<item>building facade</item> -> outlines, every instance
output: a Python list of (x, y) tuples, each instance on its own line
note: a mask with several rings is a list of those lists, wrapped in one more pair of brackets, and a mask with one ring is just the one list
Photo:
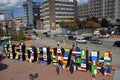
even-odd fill
[(19, 28), (24, 26), (24, 21), (22, 17), (18, 18), (8, 19), (1, 21), (2, 26), (3, 26), (7, 25), (9, 28), (15, 26), (13, 27)]
[(77, 14), (78, 18), (82, 19), (80, 20), (85, 20), (88, 16), (89, 12), (88, 14), (88, 4), (84, 4), (84, 6), (78, 6), (77, 11), (78, 9)]
[(49, 30), (55, 30), (60, 28), (59, 23), (59, 22), (64, 21), (70, 21), (75, 19), (77, 15), (77, 0), (43, 0), (42, 6), (41, 19), (43, 21), (44, 29)]
[(0, 13), (0, 21), (3, 21), (5, 18), (3, 13)]
[(114, 23), (119, 22), (120, 16), (120, 0), (89, 0), (88, 4), (83, 5), (79, 6), (78, 11), (79, 18), (82, 18), (87, 16), (88, 17), (97, 17), (99, 19), (105, 18), (111, 22), (112, 23)]
[(33, 27), (34, 23), (34, 19), (37, 17), (39, 17), (40, 13), (40, 5), (42, 5), (38, 2), (33, 2), (33, 0), (25, 0), (27, 1), (23, 3), (24, 11), (24, 22), (26, 25), (25, 26), (29, 25), (29, 26)]
[(4, 13), (0, 13), (0, 20), (5, 21), (3, 20), (13, 19), (14, 17), (13, 12), (2, 12)]

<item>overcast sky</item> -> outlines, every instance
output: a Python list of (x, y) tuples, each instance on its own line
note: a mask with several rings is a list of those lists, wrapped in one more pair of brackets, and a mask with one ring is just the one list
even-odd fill
[[(25, 0), (0, 0), (0, 11), (4, 11), (2, 10), (7, 11), (5, 10), (9, 11), (13, 11), (16, 18), (17, 17), (22, 17), (23, 15), (23, 9), (22, 5), (24, 1), (27, 1)], [(77, 0), (79, 4), (83, 4), (89, 1), (87, 0)], [(37, 1), (41, 2), (43, 0), (33, 0), (35, 1), (39, 2)]]

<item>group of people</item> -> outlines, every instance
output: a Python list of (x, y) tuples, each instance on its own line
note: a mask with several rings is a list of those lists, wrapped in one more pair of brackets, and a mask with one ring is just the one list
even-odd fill
[[(56, 71), (58, 75), (60, 72), (60, 67), (62, 67), (62, 64), (60, 60), (58, 60), (58, 62), (56, 66)], [(68, 68), (71, 74), (74, 72), (73, 60), (70, 61), (70, 66)]]
[[(77, 42), (73, 42), (72, 47), (72, 49), (80, 49), (80, 47)], [(58, 39), (57, 43), (57, 47), (61, 46), (60, 45), (60, 41)]]

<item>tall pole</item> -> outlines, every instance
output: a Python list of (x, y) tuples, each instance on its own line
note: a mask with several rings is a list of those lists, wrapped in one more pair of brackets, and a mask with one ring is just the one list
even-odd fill
[(3, 24), (3, 35), (5, 36), (6, 33), (5, 22)]
[(83, 33), (85, 36), (85, 26), (82, 22), (83, 29)]

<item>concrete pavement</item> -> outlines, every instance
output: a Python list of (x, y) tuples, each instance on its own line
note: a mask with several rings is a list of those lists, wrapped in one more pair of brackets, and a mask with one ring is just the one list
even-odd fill
[[(36, 62), (34, 63), (30, 63), (26, 61), (22, 62), (16, 60), (4, 59), (3, 59), (0, 64), (0, 80), (30, 80), (30, 76), (28, 75), (32, 74), (33, 75), (38, 74), (38, 77), (34, 78), (34, 80), (69, 80), (67, 79), (72, 80), (79, 80), (77, 79), (86, 80), (90, 80), (92, 79), (92, 75), (91, 75), (90, 71), (84, 72), (75, 71), (74, 74), (70, 74), (70, 72), (69, 71), (60, 69), (60, 73), (58, 76), (55, 71), (55, 67), (52, 65), (41, 65)], [(105, 51), (109, 49), (109, 50), (113, 51), (113, 62), (112, 66), (113, 65), (112, 69), (118, 69), (120, 70), (120, 64), (119, 66), (120, 62), (119, 63), (120, 59), (120, 53), (119, 55), (120, 50), (115, 48), (107, 48), (107, 45), (105, 48), (101, 45), (95, 45), (91, 44), (87, 43), (89, 44), (80, 44), (80, 46), (82, 49), (86, 49), (86, 48), (90, 50), (90, 51), (95, 50), (100, 50), (101, 54)], [(34, 40), (28, 41), (26, 42), (28, 46), (33, 45), (37, 47), (47, 46), (52, 47), (57, 47), (57, 41), (54, 39), (45, 38), (43, 39)], [(112, 75), (108, 77), (106, 77), (100, 73), (94, 77), (96, 77), (96, 80), (104, 80), (102, 79), (109, 80), (113, 80), (115, 71), (113, 70), (112, 71)], [(60, 47), (67, 48), (71, 48), (72, 46), (72, 41), (68, 42), (66, 44), (62, 43), (61, 42)], [(1, 69), (1, 66), (3, 66), (5, 67)]]
[[(106, 45), (102, 44), (104, 45), (100, 45), (90, 44), (89, 42), (86, 44), (79, 44), (80, 48), (83, 49), (88, 49), (89, 51), (90, 52), (94, 50), (99, 51), (100, 51), (100, 56), (102, 56), (102, 54), (106, 51), (111, 51), (112, 53), (112, 62), (116, 64), (119, 64), (120, 66), (120, 48), (113, 47), (111, 43), (114, 43), (112, 42), (116, 40), (117, 39), (111, 40), (107, 39), (109, 40), (108, 41), (113, 41), (108, 45)], [(53, 47), (57, 47), (57, 40), (49, 38), (46, 38), (42, 39), (35, 40), (32, 42), (36, 43), (36, 46), (37, 44), (39, 48), (39, 44), (41, 44), (45, 46)], [(72, 48), (73, 41), (67, 41), (66, 43), (60, 42), (60, 47), (67, 48)], [(107, 40), (103, 40), (103, 41), (107, 41)], [(109, 44), (107, 43), (106, 43), (104, 44)]]

